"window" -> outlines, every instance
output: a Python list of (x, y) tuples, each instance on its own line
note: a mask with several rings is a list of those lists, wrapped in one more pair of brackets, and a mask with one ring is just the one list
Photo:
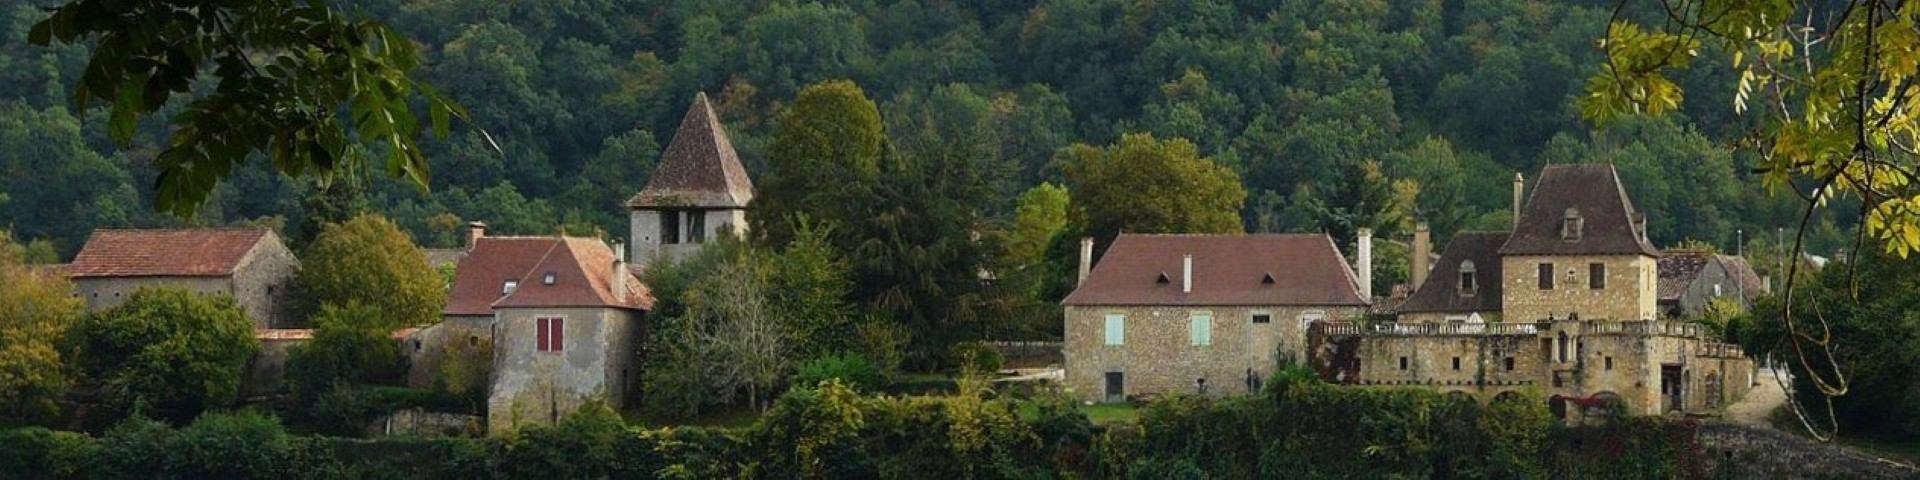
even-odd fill
[(1197, 394), (1202, 395), (1207, 394), (1207, 385), (1206, 380), (1203, 376), (1203, 378), (1196, 378), (1196, 386)]
[(1563, 218), (1562, 233), (1563, 240), (1570, 241), (1576, 241), (1580, 240), (1582, 235), (1583, 221), (1577, 208), (1568, 208)]
[(1313, 322), (1325, 320), (1326, 316), (1325, 312), (1321, 310), (1310, 310), (1302, 312), (1299, 316), (1299, 320), (1301, 325), (1302, 331), (1306, 331), (1310, 329)]
[(1604, 358), (1604, 368), (1607, 370), (1613, 370), (1613, 361), (1612, 357), (1608, 356)]
[(1542, 290), (1552, 290), (1554, 287), (1554, 267), (1552, 263), (1541, 263), (1537, 265), (1538, 284), (1538, 288)]
[(1404, 356), (1399, 358), (1399, 370), (1407, 370), (1409, 367), (1409, 358)]
[(1461, 361), (1460, 357), (1452, 357), (1452, 369), (1456, 371), (1461, 370)]
[(1190, 343), (1194, 346), (1211, 346), (1211, 312), (1192, 312), (1190, 315)]
[(546, 272), (543, 276), (542, 283), (545, 285), (554, 285), (556, 281), (556, 272)]
[(1723, 295), (1722, 284), (1717, 283), (1713, 285), (1713, 296), (1718, 297)]
[(1515, 368), (1515, 357), (1504, 357), (1504, 367), (1506, 371), (1513, 371)]
[(1477, 287), (1475, 279), (1476, 268), (1472, 261), (1468, 260), (1462, 262), (1459, 269), (1459, 274), (1458, 291), (1461, 296), (1473, 296)]
[(1606, 286), (1606, 265), (1603, 263), (1589, 263), (1589, 289), (1604, 289)]
[(558, 317), (536, 317), (536, 350), (540, 352), (559, 352), (564, 350), (564, 318)]
[(1271, 323), (1271, 314), (1267, 312), (1256, 312), (1252, 314), (1252, 323), (1259, 324)]
[(1108, 314), (1105, 319), (1105, 344), (1111, 346), (1124, 345), (1124, 338), (1125, 316), (1122, 314)]
[(703, 243), (705, 239), (705, 216), (703, 212), (697, 211), (688, 211), (687, 218), (688, 229), (687, 236), (689, 243)]
[(659, 230), (662, 244), (676, 244), (681, 243), (680, 236), (680, 212), (672, 210), (664, 210), (659, 212), (660, 224)]
[(518, 284), (517, 280), (509, 279), (503, 282), (502, 293), (504, 295), (513, 293), (517, 288)]

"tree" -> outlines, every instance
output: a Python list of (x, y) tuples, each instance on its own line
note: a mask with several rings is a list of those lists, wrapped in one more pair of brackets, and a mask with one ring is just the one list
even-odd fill
[(59, 347), (67, 331), (81, 319), (84, 306), (82, 300), (71, 295), (71, 286), (64, 277), (33, 269), (21, 263), (21, 250), (6, 231), (0, 231), (0, 423), (28, 422), (50, 412), (67, 385), (68, 360)]
[(296, 348), (289, 356), (286, 368), (289, 389), (294, 396), (309, 405), (323, 393), (330, 391), (338, 384), (369, 384), (395, 381), (402, 373), (402, 356), (397, 342), (392, 339), (392, 332), (400, 326), (394, 316), (388, 315), (372, 305), (350, 300), (344, 304), (325, 304), (314, 317), (315, 331), (311, 341)]
[(772, 304), (768, 291), (767, 274), (760, 266), (744, 262), (722, 264), (719, 269), (697, 280), (686, 293), (687, 315), (693, 327), (687, 344), (696, 349), (703, 373), (722, 401), (728, 401), (735, 391), (746, 390), (748, 406), (764, 410), (763, 395), (772, 392), (778, 382), (784, 379), (793, 365), (790, 323)]
[[(1810, 427), (1825, 433), (1845, 430), (1889, 438), (1913, 438), (1920, 430), (1920, 362), (1920, 286), (1920, 259), (1870, 250), (1861, 253), (1857, 264), (1843, 266), (1830, 265), (1811, 274), (1803, 268), (1793, 302), (1779, 295), (1764, 297), (1750, 310), (1751, 322), (1735, 317), (1728, 325), (1750, 355), (1792, 359), (1795, 342), (1783, 317), (1790, 314), (1802, 319), (1819, 319), (1828, 329), (1833, 344), (1845, 346), (1830, 352), (1810, 349), (1808, 362), (1786, 362), (1792, 376), (1793, 401), (1809, 413)], [(1849, 392), (1845, 395), (1828, 398), (1810, 369), (1822, 369), (1834, 364), (1845, 366)]]
[[(1795, 2), (1729, 2), (1704, 8), (1682, 7), (1661, 0), (1648, 17), (1667, 26), (1649, 30), (1619, 7), (1603, 41), (1607, 59), (1587, 83), (1579, 108), (1584, 116), (1603, 123), (1638, 114), (1661, 114), (1679, 108), (1686, 90), (1669, 77), (1673, 72), (1691, 67), (1702, 43), (1714, 43), (1728, 52), (1740, 78), (1732, 85), (1734, 110), (1758, 116), (1748, 146), (1761, 154), (1761, 183), (1773, 191), (1789, 190), (1804, 201), (1792, 251), (1801, 252), (1819, 207), (1837, 198), (1859, 197), (1862, 207), (1845, 213), (1863, 223), (1855, 245), (1871, 235), (1884, 251), (1903, 258), (1920, 247), (1920, 146), (1911, 141), (1920, 131), (1920, 118), (1909, 113), (1920, 107), (1920, 61), (1913, 52), (1920, 20), (1908, 4), (1879, 0), (1861, 0), (1802, 5)], [(1830, 399), (1851, 391), (1848, 370), (1830, 334), (1835, 327), (1824, 315), (1808, 319), (1794, 314), (1796, 269), (1789, 268), (1779, 319), (1803, 374), (1819, 392)], [(1814, 430), (1801, 403), (1789, 403), (1805, 425)], [(1817, 438), (1828, 439), (1837, 430), (1814, 431)]]
[(1087, 232), (1104, 246), (1120, 232), (1143, 233), (1238, 233), (1244, 230), (1239, 213), (1247, 195), (1235, 173), (1199, 154), (1193, 144), (1183, 139), (1159, 140), (1149, 134), (1126, 134), (1117, 144), (1103, 148), (1077, 144), (1062, 150), (1060, 155), (1067, 170), (1068, 187), (1072, 194), (1074, 221), (1086, 225)]
[(296, 279), (312, 312), (329, 305), (342, 306), (357, 303), (370, 307), (370, 311), (381, 316), (381, 324), (393, 327), (434, 323), (444, 305), (445, 294), (440, 277), (428, 264), (424, 253), (392, 222), (378, 215), (363, 214), (344, 223), (328, 225), (310, 247)]
[(182, 419), (191, 418), (206, 409), (226, 405), (235, 399), (248, 361), (259, 347), (253, 336), (253, 323), (230, 295), (202, 295), (178, 286), (140, 289), (121, 305), (89, 316), (75, 329), (80, 373), (100, 385), (110, 404), (120, 413), (147, 411)]
[[(154, 162), (159, 170), (155, 207), (187, 217), (210, 195), (216, 183), (253, 153), (263, 153), (277, 170), (290, 175), (313, 175), (325, 180), (337, 171), (354, 172), (353, 138), (375, 144), (386, 150), (385, 170), (424, 186), (429, 175), (426, 160), (414, 140), (424, 125), (410, 100), (422, 97), (433, 130), (444, 137), (451, 116), (464, 116), (464, 110), (408, 76), (419, 63), (412, 42), (378, 21), (352, 20), (321, 2), (268, 1), (214, 6), (191, 0), (130, 3), (107, 0), (70, 0), (32, 28), (28, 35), (34, 44), (94, 44), (90, 62), (74, 88), (76, 103), (109, 105), (109, 136), (124, 145), (133, 139), (140, 116), (158, 112), (178, 93), (196, 97), (171, 119), (176, 129)], [(191, 89), (197, 77), (210, 73), (219, 80), (216, 89)]]
[(858, 219), (849, 209), (877, 180), (881, 152), (886, 140), (877, 108), (859, 87), (850, 81), (831, 81), (812, 85), (803, 90), (779, 120), (769, 152), (769, 169), (759, 180), (755, 199), (752, 232), (767, 245), (780, 246), (792, 240), (794, 216), (802, 213), (831, 225), (849, 225)]
[(1003, 265), (1014, 268), (1022, 268), (1041, 262), (1048, 243), (1067, 227), (1069, 207), (1071, 203), (1068, 192), (1065, 188), (1049, 183), (1042, 183), (1021, 194), (1018, 200), (1013, 222), (1005, 248)]

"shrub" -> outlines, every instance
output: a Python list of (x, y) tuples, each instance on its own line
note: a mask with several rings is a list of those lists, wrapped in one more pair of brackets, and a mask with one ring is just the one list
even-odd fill
[(500, 453), (501, 467), (499, 471), (501, 478), (542, 480), (558, 478), (620, 478), (628, 475), (618, 475), (622, 459), (616, 453), (616, 444), (630, 433), (620, 416), (604, 403), (595, 401), (583, 406), (556, 425), (549, 427), (530, 427), (514, 433)]
[(950, 364), (955, 365), (961, 373), (976, 372), (984, 374), (991, 374), (1000, 370), (1004, 363), (1005, 359), (999, 352), (979, 342), (964, 342), (953, 345), (950, 349), (949, 354)]
[(853, 353), (841, 353), (819, 357), (801, 364), (791, 381), (792, 386), (800, 388), (812, 388), (824, 380), (836, 379), (860, 392), (877, 392), (886, 384), (878, 368), (864, 356)]
[(88, 316), (81, 327), (76, 330), (75, 342), (80, 350), (80, 369), (90, 378), (101, 383), (110, 403), (109, 413), (121, 414), (145, 407), (174, 419), (191, 419), (204, 409), (228, 404), (236, 397), (247, 363), (259, 346), (253, 336), (254, 323), (229, 295), (203, 295), (181, 287), (141, 288), (120, 306)]
[(33, 479), (44, 478), (70, 478), (79, 477), (96, 453), (97, 448), (92, 439), (83, 434), (71, 432), (55, 431), (40, 427), (28, 427), (0, 432), (0, 477)]

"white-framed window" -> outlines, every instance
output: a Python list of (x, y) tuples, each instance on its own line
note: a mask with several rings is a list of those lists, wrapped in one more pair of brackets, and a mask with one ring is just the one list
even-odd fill
[(1190, 343), (1194, 346), (1211, 346), (1211, 339), (1212, 313), (1208, 311), (1195, 311), (1190, 313)]
[(511, 279), (503, 281), (502, 294), (504, 295), (513, 293), (517, 288), (518, 284), (517, 280)]
[(1299, 322), (1303, 331), (1307, 330), (1313, 322), (1326, 320), (1326, 313), (1322, 310), (1307, 310), (1300, 313), (1298, 317)]
[(1105, 327), (1104, 331), (1105, 345), (1114, 346), (1124, 345), (1125, 333), (1125, 314), (1111, 313), (1106, 315), (1105, 320)]

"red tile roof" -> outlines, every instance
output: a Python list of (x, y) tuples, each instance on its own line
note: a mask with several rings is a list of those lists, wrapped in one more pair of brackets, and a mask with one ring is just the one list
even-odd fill
[(753, 199), (753, 186), (718, 118), (703, 92), (698, 94), (660, 158), (659, 165), (642, 191), (628, 201), (628, 207), (676, 207), (687, 206), (702, 207), (743, 208)]
[[(616, 255), (606, 244), (597, 239), (566, 237), (555, 243), (536, 265), (522, 276), (516, 290), (492, 304), (496, 308), (531, 307), (608, 307), (646, 310), (652, 306), (651, 295), (629, 267), (617, 274), (626, 276), (625, 291), (617, 294), (613, 291)], [(545, 280), (550, 275), (554, 278), (551, 284)]]
[(509, 280), (517, 281), (534, 268), (559, 240), (555, 237), (481, 237), (476, 240), (473, 249), (458, 259), (454, 277), (443, 314), (493, 316), (492, 304), (504, 296), (504, 283)]
[[(1328, 236), (1323, 234), (1177, 235), (1122, 234), (1117, 238), (1083, 283), (1062, 302), (1067, 305), (1366, 305), (1359, 292), (1353, 272)], [(1194, 255), (1194, 276), (1192, 293), (1182, 293), (1183, 255)], [(1158, 278), (1164, 274), (1169, 281), (1161, 283)], [(1264, 281), (1270, 275), (1273, 283)]]
[(217, 276), (231, 275), (256, 246), (272, 233), (265, 229), (101, 229), (94, 232), (66, 270), (73, 277)]

